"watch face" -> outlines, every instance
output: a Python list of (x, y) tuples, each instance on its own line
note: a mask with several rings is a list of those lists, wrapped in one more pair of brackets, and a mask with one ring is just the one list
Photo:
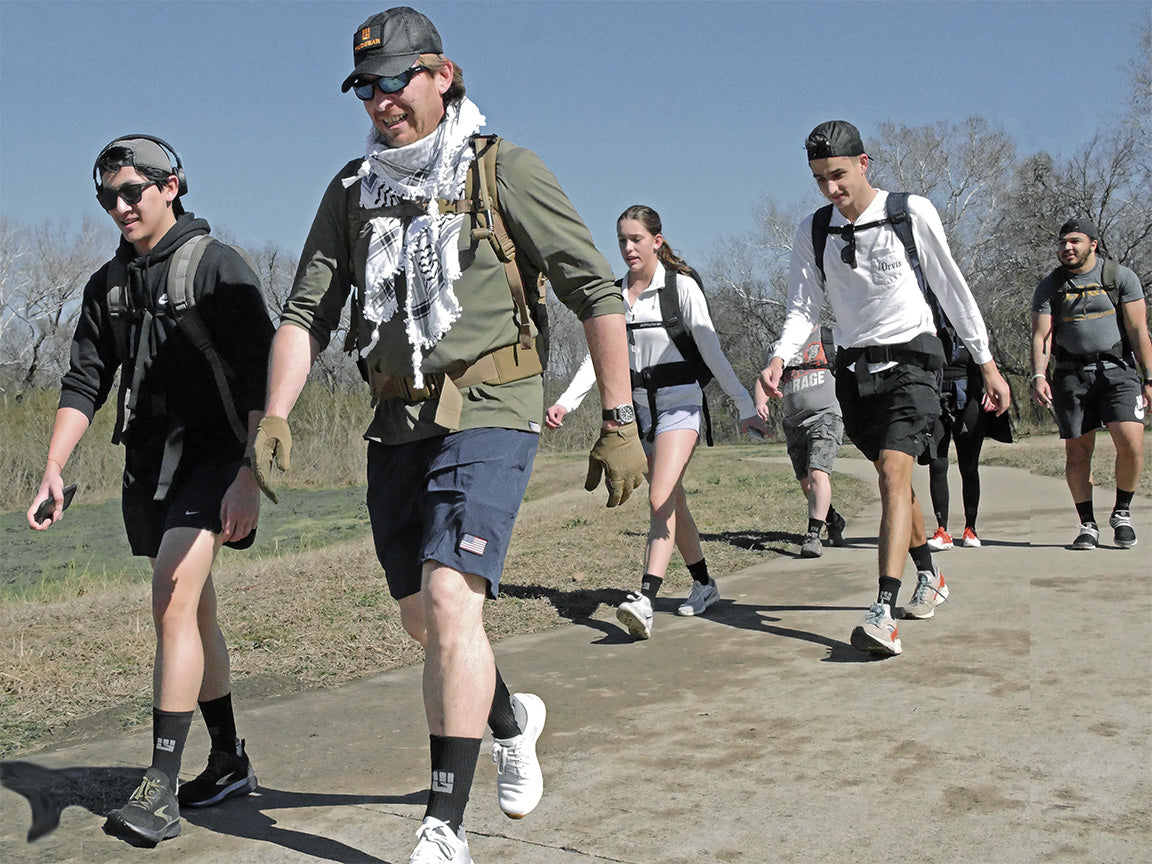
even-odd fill
[(616, 419), (622, 423), (630, 423), (635, 421), (635, 411), (633, 405), (623, 405), (615, 409)]

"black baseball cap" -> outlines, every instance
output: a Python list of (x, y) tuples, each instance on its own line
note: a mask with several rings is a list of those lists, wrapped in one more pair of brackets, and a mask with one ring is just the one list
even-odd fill
[(1059, 228), (1059, 236), (1062, 237), (1067, 234), (1074, 233), (1083, 233), (1090, 239), (1095, 240), (1099, 238), (1099, 232), (1093, 220), (1086, 216), (1078, 216), (1068, 220)]
[(856, 156), (866, 153), (858, 129), (848, 121), (837, 120), (827, 121), (814, 128), (805, 141), (808, 160), (846, 156)]
[(421, 54), (443, 54), (440, 35), (430, 20), (420, 12), (406, 6), (393, 8), (370, 17), (356, 31), (353, 38), (354, 70), (342, 83), (341, 92), (347, 92), (359, 76), (396, 77), (415, 64)]

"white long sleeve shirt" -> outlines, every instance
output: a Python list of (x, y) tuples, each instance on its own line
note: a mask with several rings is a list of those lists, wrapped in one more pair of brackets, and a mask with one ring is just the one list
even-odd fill
[[(682, 273), (676, 273), (676, 282), (682, 316), (702, 357), (724, 392), (735, 401), (741, 420), (756, 415), (754, 402), (740, 381), (723, 352), (709, 314), (704, 296), (694, 279)], [(662, 326), (629, 331), (630, 368), (637, 372), (655, 364), (679, 362), (684, 359)], [(658, 292), (664, 288), (666, 270), (659, 261), (649, 286), (638, 295), (634, 306), (629, 304), (626, 276), (622, 286), (627, 322), (645, 323), (662, 321)], [(590, 356), (586, 356), (569, 386), (556, 402), (569, 411), (575, 410), (595, 383), (595, 375)], [(687, 404), (702, 404), (703, 395), (700, 387), (693, 383), (662, 388), (657, 391), (657, 411)], [(647, 405), (647, 390), (638, 389), (633, 392), (633, 400)]]
[[(829, 232), (824, 258), (825, 278), (816, 265), (811, 233), (813, 215), (802, 221), (794, 237), (785, 324), (772, 356), (788, 361), (801, 348), (817, 321), (826, 293), (835, 316), (834, 335), (838, 347), (904, 344), (920, 334), (937, 332), (931, 311), (919, 287), (902, 242), (890, 224), (855, 233), (857, 268), (841, 262), (840, 252), (848, 242)], [(933, 204), (923, 196), (909, 195), (907, 207), (923, 274), (938, 302), (977, 364), (992, 360), (986, 327), (971, 291), (950, 252), (941, 221)], [(855, 224), (861, 225), (885, 219), (887, 192), (879, 190)], [(848, 224), (848, 220), (834, 207), (829, 227), (834, 229)]]

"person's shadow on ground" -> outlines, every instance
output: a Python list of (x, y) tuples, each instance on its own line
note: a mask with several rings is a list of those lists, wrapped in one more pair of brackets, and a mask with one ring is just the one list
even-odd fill
[[(230, 800), (219, 807), (199, 809), (184, 808), (180, 814), (188, 823), (222, 834), (275, 844), (311, 856), (345, 864), (364, 862), (389, 864), (384, 860), (330, 838), (277, 827), (276, 820), (264, 812), (309, 807), (355, 806), (366, 804), (420, 805), (427, 802), (427, 789), (400, 795), (354, 795), (292, 792), (262, 786), (255, 793)], [(0, 761), (0, 785), (24, 797), (31, 807), (31, 823), (26, 837), (30, 843), (58, 828), (62, 811), (71, 806), (79, 806), (100, 817), (124, 803), (141, 780), (144, 770), (115, 767), (79, 767), (51, 769), (26, 761)]]

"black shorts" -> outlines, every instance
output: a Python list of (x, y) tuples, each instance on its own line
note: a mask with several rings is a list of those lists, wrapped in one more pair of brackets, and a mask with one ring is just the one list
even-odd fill
[(1136, 369), (1111, 365), (1104, 367), (1078, 367), (1058, 366), (1054, 369), (1051, 382), (1053, 409), (1061, 439), (1072, 439), (1080, 437), (1112, 422), (1143, 422), (1145, 416), (1140, 375)]
[[(205, 530), (217, 535), (221, 531), (220, 508), (225, 493), (234, 480), (241, 465), (240, 457), (222, 461), (217, 457), (202, 456), (183, 463), (166, 499), (162, 501), (153, 500), (154, 486), (150, 483), (135, 483), (130, 481), (132, 459), (128, 460), (122, 499), (122, 511), (127, 535), (133, 555), (155, 558), (158, 554), (163, 536), (170, 529), (187, 527)], [(256, 529), (245, 537), (224, 543), (231, 548), (244, 549), (253, 545)]]
[(881, 450), (892, 450), (920, 457), (930, 445), (933, 426), (940, 413), (940, 372), (905, 363), (899, 363), (891, 368), (871, 373), (875, 393), (860, 397), (856, 376), (851, 370), (836, 376), (836, 390), (848, 438), (872, 462), (878, 461)]
[(399, 445), (369, 443), (367, 502), (377, 557), (385, 572), (391, 595), (398, 600), (421, 591), (423, 563), (436, 561), (460, 572), (480, 576), (488, 581), (490, 596), (496, 597), (512, 530), (525, 492), (540, 437), (536, 433), (500, 428), (478, 428)]

